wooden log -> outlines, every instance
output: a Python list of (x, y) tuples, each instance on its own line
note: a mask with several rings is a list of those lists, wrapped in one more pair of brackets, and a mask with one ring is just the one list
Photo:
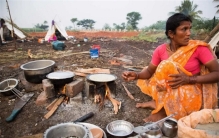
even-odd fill
[(57, 102), (55, 102), (54, 107), (53, 105), (52, 109), (43, 117), (47, 119), (57, 110), (58, 107), (63, 101), (65, 97), (66, 96), (63, 96), (59, 98)]
[(46, 109), (50, 111), (55, 104), (58, 100), (58, 98), (55, 99), (55, 100), (46, 107)]

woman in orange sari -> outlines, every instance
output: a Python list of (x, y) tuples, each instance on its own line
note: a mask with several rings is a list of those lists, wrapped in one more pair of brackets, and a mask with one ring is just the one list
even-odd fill
[(198, 111), (202, 108), (217, 108), (217, 83), (219, 80), (219, 65), (216, 58), (212, 51), (210, 46), (206, 43), (201, 41), (195, 40), (190, 40), (192, 22), (190, 18), (181, 13), (177, 13), (168, 18), (166, 25), (166, 31), (165, 33), (170, 41), (166, 44), (162, 44), (156, 48), (153, 54), (151, 62), (148, 67), (144, 68), (140, 73), (129, 71), (123, 72), (122, 76), (124, 80), (129, 81), (133, 80), (137, 80), (137, 85), (141, 90), (144, 93), (152, 97), (152, 101), (141, 103), (137, 103), (135, 107), (150, 108), (154, 109), (149, 117), (144, 119), (145, 122), (152, 121), (156, 121), (161, 119), (171, 114), (175, 114), (174, 118), (179, 119), (195, 111)]

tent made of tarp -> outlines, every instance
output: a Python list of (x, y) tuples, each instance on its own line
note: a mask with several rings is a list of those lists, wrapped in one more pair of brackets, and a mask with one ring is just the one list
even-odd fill
[[(13, 29), (15, 34), (16, 34), (18, 38), (22, 39), (26, 38), (27, 35), (23, 33), (21, 29), (18, 27), (16, 26), (18, 25), (13, 25)], [(4, 19), (5, 21), (5, 25), (8, 29), (9, 30), (12, 32), (12, 25), (10, 21), (9, 23), (9, 21)]]
[(48, 41), (51, 36), (56, 33), (56, 28), (60, 33), (66, 40), (68, 40), (68, 35), (64, 28), (62, 28), (62, 26), (57, 22), (56, 22), (53, 20), (51, 25), (50, 25), (47, 33), (45, 37), (45, 41)]

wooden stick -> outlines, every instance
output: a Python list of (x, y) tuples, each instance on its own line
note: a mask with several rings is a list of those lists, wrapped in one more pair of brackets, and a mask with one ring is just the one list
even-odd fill
[(124, 88), (127, 93), (127, 94), (133, 101), (135, 99), (128, 89), (126, 88), (124, 84), (122, 84)]
[(55, 104), (52, 108), (44, 117), (44, 118), (48, 119), (57, 109), (60, 104), (61, 104), (65, 97), (66, 96), (61, 96), (63, 97), (59, 98), (57, 102), (55, 102)]
[(113, 99), (111, 96), (111, 93), (109, 88), (106, 82), (105, 84), (107, 93), (106, 94), (107, 98), (111, 101), (114, 107), (114, 113), (117, 114), (119, 109), (121, 108), (121, 102), (116, 100), (117, 99)]
[(55, 100), (46, 107), (46, 109), (50, 111), (55, 104), (58, 100), (58, 98), (55, 99)]

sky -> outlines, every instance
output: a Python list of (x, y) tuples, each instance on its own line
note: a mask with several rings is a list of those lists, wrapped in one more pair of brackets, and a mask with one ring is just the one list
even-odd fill
[[(120, 25), (127, 22), (126, 17), (128, 13), (133, 12), (139, 12), (143, 18), (139, 22), (138, 27), (141, 28), (152, 25), (154, 23), (160, 20), (165, 20), (169, 17), (168, 12), (175, 12), (175, 7), (181, 5), (182, 0), (7, 0), (13, 22), (17, 24), (21, 28), (33, 28), (37, 23), (41, 24), (47, 21), (49, 25), (53, 19), (57, 22), (64, 27), (73, 26), (73, 24), (70, 20), (73, 18), (77, 18), (79, 20), (87, 19), (91, 19), (96, 22), (94, 26), (95, 29), (101, 29), (106, 23), (113, 27), (113, 23)], [(214, 7), (219, 4), (219, 2), (213, 2), (213, 0), (190, 0), (194, 2), (192, 3), (198, 5), (197, 9), (202, 11), (204, 13), (200, 15), (202, 18), (213, 19), (214, 16), (219, 17), (216, 13), (217, 9)], [(0, 18), (10, 19), (7, 5), (6, 0), (0, 0)]]

